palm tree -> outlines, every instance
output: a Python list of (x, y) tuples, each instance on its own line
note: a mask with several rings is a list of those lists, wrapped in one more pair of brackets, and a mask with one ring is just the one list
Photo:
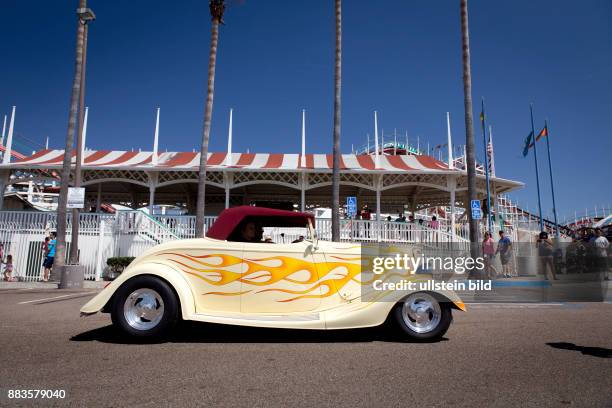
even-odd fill
[[(87, 49), (88, 39), (88, 23), (94, 18), (91, 14), (87, 20), (81, 17), (81, 21), (84, 26), (84, 40), (83, 47), (82, 66), (80, 82), (80, 92), (78, 112), (78, 130), (76, 147), (74, 179), (74, 187), (81, 187), (82, 179), (82, 173), (81, 168), (83, 148), (84, 116), (84, 110), (86, 86)], [(72, 222), (71, 243), (69, 258), (71, 264), (77, 264), (79, 261), (79, 232), (80, 222)], [(72, 220), (80, 220), (80, 210), (76, 208), (72, 210)]]
[(341, 119), (341, 69), (342, 47), (341, 4), (341, 0), (335, 0), (336, 33), (335, 64), (335, 88), (334, 111), (333, 155), (332, 192), (332, 241), (337, 242), (340, 240), (340, 168), (340, 141)]
[(209, 52), (209, 68), (208, 75), (207, 96), (204, 115), (204, 121), (200, 154), (200, 160), (198, 178), (198, 186), (196, 216), (196, 237), (203, 237), (205, 232), (204, 229), (205, 205), (206, 171), (208, 150), (213, 104), (216, 61), (219, 31), (219, 25), (223, 23), (222, 19), (225, 9), (225, 4), (224, 0), (210, 0), (209, 5), (212, 21), (210, 51)]
[[(467, 0), (460, 0), (462, 41), (464, 100), (466, 139), (466, 161), (469, 201), (477, 199), (476, 190), (475, 146), (474, 143), (473, 118), (472, 95), (471, 70), (469, 36), (468, 11)], [(473, 219), (469, 207), (470, 203), (466, 203), (466, 209), (468, 213), (472, 257), (476, 258), (476, 252), (478, 248), (478, 231), (477, 220)]]
[[(58, 199), (57, 216), (57, 232), (56, 243), (55, 266), (52, 271), (61, 271), (63, 274), (63, 265), (65, 264), (66, 242), (67, 198), (70, 179), (72, 153), (74, 142), (74, 137), (78, 105), (81, 88), (81, 81), (83, 62), (83, 57), (85, 30), (85, 25), (79, 16), (77, 23), (77, 39), (75, 59), (75, 67), (72, 88), (68, 127), (61, 176), (60, 191)], [(87, 8), (86, 0), (79, 0), (79, 10)], [(54, 280), (59, 278), (54, 272)]]

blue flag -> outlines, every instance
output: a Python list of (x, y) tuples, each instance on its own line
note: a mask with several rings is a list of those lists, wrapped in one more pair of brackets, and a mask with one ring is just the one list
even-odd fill
[(523, 152), (523, 156), (526, 157), (528, 154), (530, 146), (531, 148), (533, 136), (533, 132), (530, 132), (530, 133), (526, 138), (524, 142)]

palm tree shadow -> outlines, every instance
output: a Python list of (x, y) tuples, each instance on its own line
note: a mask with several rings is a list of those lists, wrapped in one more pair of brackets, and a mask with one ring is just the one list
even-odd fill
[[(416, 342), (408, 339), (396, 330), (384, 326), (372, 328), (339, 330), (309, 330), (262, 328), (222, 325), (196, 322), (181, 322), (174, 329), (170, 335), (160, 339), (140, 339), (127, 336), (111, 325), (98, 328), (75, 335), (69, 340), (79, 342), (96, 341), (104, 343), (119, 344), (186, 343), (313, 343), (372, 342), (376, 341), (405, 343)], [(449, 340), (443, 337), (429, 342), (434, 343)]]
[(547, 345), (551, 347), (564, 350), (579, 351), (584, 355), (586, 355), (603, 358), (612, 358), (612, 349), (597, 347), (579, 346), (572, 343), (564, 342), (548, 342)]

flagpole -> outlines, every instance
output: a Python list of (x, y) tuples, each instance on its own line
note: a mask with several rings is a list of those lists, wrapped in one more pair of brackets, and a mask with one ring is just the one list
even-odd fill
[(481, 100), (481, 124), (484, 146), (485, 169), (486, 182), (487, 204), (487, 219), (488, 231), (492, 234), (492, 218), (490, 194), (490, 182), (489, 173), (488, 156), (486, 134), (485, 112), (484, 101), (484, 96)]
[(538, 206), (540, 222), (540, 231), (544, 231), (544, 227), (542, 215), (541, 198), (540, 194), (539, 175), (537, 155), (537, 146), (535, 130), (534, 124), (533, 113), (533, 103), (531, 103), (530, 106), (531, 123), (532, 129), (534, 149), (534, 155), (536, 175), (536, 182), (538, 201)]
[(556, 230), (555, 235), (558, 240), (560, 236), (560, 230), (557, 218), (557, 212), (555, 198), (554, 185), (552, 168), (550, 150), (549, 136), (549, 132), (547, 122), (545, 119), (546, 139), (548, 157), (548, 161), (550, 177), (552, 197), (553, 209), (553, 213)]

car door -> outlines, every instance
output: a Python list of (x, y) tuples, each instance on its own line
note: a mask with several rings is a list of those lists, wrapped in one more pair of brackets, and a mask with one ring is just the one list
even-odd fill
[(321, 303), (322, 286), (318, 285), (319, 276), (311, 242), (304, 241), (288, 244), (245, 243), (243, 256), (244, 270), (241, 282), (241, 313), (269, 313), (282, 314), (307, 312), (317, 309)]
[[(201, 246), (193, 245), (166, 255), (172, 263), (182, 271), (189, 282), (193, 291), (196, 309), (197, 313), (211, 314), (227, 312), (240, 313), (240, 293), (241, 287), (240, 278), (243, 267), (243, 243), (211, 240), (201, 240)], [(199, 242), (193, 239), (193, 243)]]

